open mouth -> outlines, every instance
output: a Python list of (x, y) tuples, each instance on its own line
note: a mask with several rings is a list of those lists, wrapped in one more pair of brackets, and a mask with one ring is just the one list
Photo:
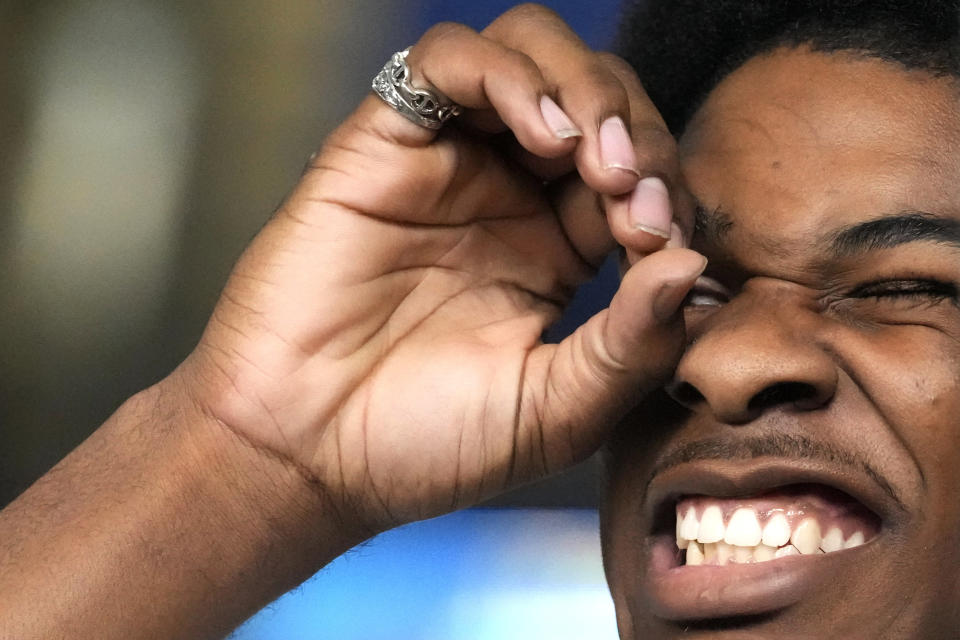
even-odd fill
[(838, 489), (817, 484), (796, 484), (750, 496), (731, 498), (719, 498), (702, 495), (686, 495), (677, 500), (675, 512), (675, 536), (678, 565), (689, 566), (762, 563), (790, 556), (827, 554), (857, 547), (873, 539), (880, 530), (880, 519), (860, 502)]
[(834, 464), (771, 459), (750, 461), (705, 460), (683, 464), (658, 474), (649, 484), (645, 504), (650, 530), (645, 552), (646, 569), (641, 583), (647, 608), (658, 617), (673, 621), (708, 620), (777, 612), (821, 593), (841, 575), (852, 575), (884, 557), (883, 535), (889, 525), (902, 528), (905, 517), (896, 498), (870, 476)]

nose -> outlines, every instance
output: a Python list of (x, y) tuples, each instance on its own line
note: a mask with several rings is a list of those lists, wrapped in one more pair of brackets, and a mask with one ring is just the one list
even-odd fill
[(703, 329), (691, 328), (692, 343), (679, 362), (674, 379), (666, 390), (673, 399), (693, 412), (708, 411), (719, 421), (729, 424), (746, 424), (773, 408), (804, 411), (817, 409), (829, 403), (835, 395), (838, 379), (837, 364), (815, 335), (823, 317), (792, 295), (782, 291), (765, 292), (758, 287), (742, 293), (703, 322)]

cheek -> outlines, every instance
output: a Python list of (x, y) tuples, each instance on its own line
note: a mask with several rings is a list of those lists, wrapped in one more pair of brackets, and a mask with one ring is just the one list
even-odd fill
[(629, 578), (638, 576), (643, 566), (638, 551), (641, 543), (636, 523), (632, 523), (629, 514), (637, 508), (630, 498), (638, 490), (629, 474), (625, 473), (625, 458), (618, 453), (611, 453), (607, 458), (608, 481), (600, 512), (602, 550), (605, 575), (615, 607), (618, 627), (622, 637), (632, 637), (633, 618), (629, 604), (637, 600), (633, 589), (638, 580)]
[(653, 623), (649, 612), (637, 609), (640, 598), (640, 579), (646, 569), (648, 536), (654, 524), (645, 518), (645, 503), (648, 478), (658, 457), (675, 439), (688, 416), (685, 411), (671, 401), (660, 391), (649, 396), (619, 424), (607, 446), (605, 458), (607, 481), (601, 509), (601, 535), (605, 573), (615, 605), (618, 624), (622, 638), (647, 637), (646, 630)]
[(845, 354), (858, 353), (851, 357), (850, 373), (870, 403), (880, 414), (909, 453), (920, 472), (918, 503), (923, 505), (921, 526), (939, 552), (951, 557), (952, 566), (960, 566), (960, 476), (960, 464), (960, 342), (947, 332), (923, 326), (891, 326), (872, 332), (868, 339), (859, 341), (853, 349), (846, 349)]
[(858, 360), (862, 366), (851, 371), (886, 420), (908, 447), (924, 473), (939, 476), (959, 461), (960, 425), (960, 343), (944, 331), (922, 326), (892, 326), (873, 331), (862, 345), (863, 353)]

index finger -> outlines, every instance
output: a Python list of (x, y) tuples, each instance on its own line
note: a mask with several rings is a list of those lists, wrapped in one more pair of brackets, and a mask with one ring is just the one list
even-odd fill
[(627, 62), (615, 55), (602, 53), (601, 57), (611, 73), (618, 77), (630, 97), (631, 111), (631, 127), (640, 172), (644, 177), (631, 194), (617, 197), (604, 196), (603, 204), (612, 235), (632, 255), (641, 256), (661, 248), (668, 239), (678, 243), (678, 236), (690, 238), (693, 228), (693, 210), (692, 199), (684, 186), (676, 142), (656, 108), (645, 92), (636, 74)]
[[(536, 5), (523, 5), (504, 14), (483, 31), (483, 35), (529, 56), (537, 65), (560, 106), (584, 135), (575, 152), (577, 168), (585, 182), (598, 193), (612, 195), (629, 193), (641, 178), (650, 175), (663, 176), (673, 170), (657, 160), (675, 153), (672, 143), (663, 151), (638, 153), (635, 124), (667, 131), (665, 125), (635, 77), (630, 85), (624, 84), (622, 70), (610, 64), (608, 57), (591, 50), (555, 12)], [(644, 135), (642, 143), (660, 147), (662, 139)], [(668, 133), (665, 140), (673, 142)]]

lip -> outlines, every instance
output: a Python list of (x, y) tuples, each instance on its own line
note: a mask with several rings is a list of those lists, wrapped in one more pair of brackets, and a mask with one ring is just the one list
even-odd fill
[[(838, 572), (861, 569), (884, 544), (885, 536), (903, 525), (906, 515), (902, 506), (875, 479), (854, 469), (805, 460), (757, 459), (753, 460), (708, 460), (685, 463), (672, 467), (657, 475), (648, 485), (644, 508), (645, 520), (651, 528), (647, 546), (647, 568), (642, 586), (647, 605), (654, 615), (667, 620), (705, 620), (724, 617), (770, 613), (794, 605), (809, 595), (827, 587)], [(794, 556), (756, 564), (713, 566), (677, 566), (673, 527), (655, 532), (654, 526), (673, 515), (676, 500), (685, 495), (697, 494), (725, 498), (747, 496), (788, 485), (804, 483), (821, 484), (842, 490), (874, 512), (881, 520), (880, 533), (866, 544), (856, 548), (813, 556)]]
[(671, 548), (673, 541), (662, 535), (654, 544), (651, 553), (651, 564), (644, 586), (644, 594), (650, 611), (657, 617), (670, 621), (705, 620), (770, 613), (795, 605), (809, 594), (826, 588), (838, 572), (855, 571), (871, 560), (881, 543), (880, 536), (861, 547), (813, 556), (793, 556), (755, 564), (712, 566), (673, 566)]

